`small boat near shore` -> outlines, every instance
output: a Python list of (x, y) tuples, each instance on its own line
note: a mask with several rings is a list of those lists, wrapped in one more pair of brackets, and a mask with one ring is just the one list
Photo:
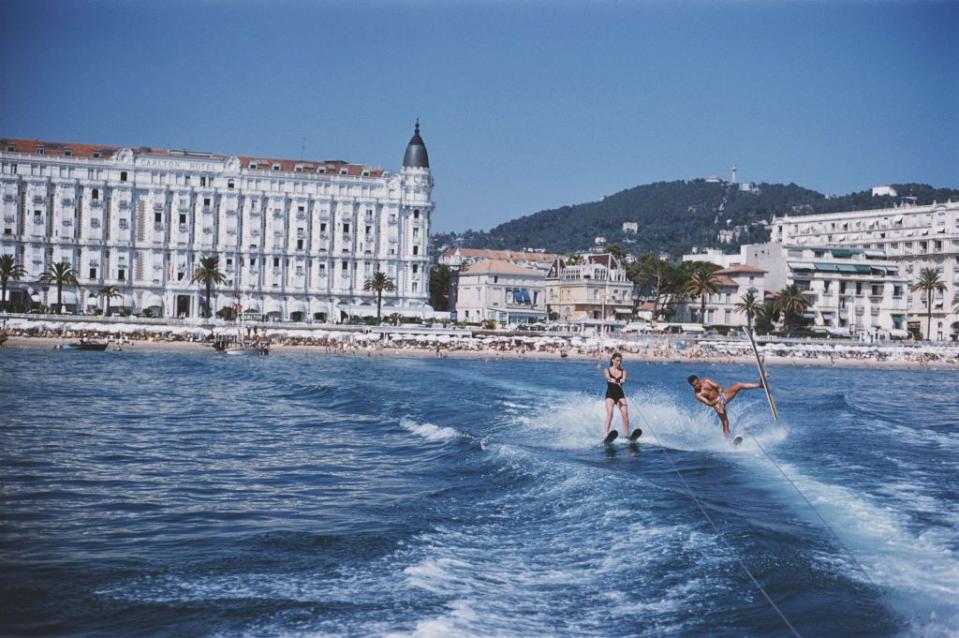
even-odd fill
[(81, 340), (78, 342), (67, 343), (64, 347), (64, 349), (72, 350), (95, 351), (105, 351), (108, 346), (108, 342), (93, 341)]

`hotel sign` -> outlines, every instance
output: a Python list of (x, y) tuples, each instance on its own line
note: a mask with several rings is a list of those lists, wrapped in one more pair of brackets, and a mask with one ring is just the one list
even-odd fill
[(223, 163), (217, 160), (179, 159), (180, 158), (142, 157), (136, 157), (135, 166), (139, 168), (158, 169), (180, 171), (205, 171), (218, 170), (222, 169)]

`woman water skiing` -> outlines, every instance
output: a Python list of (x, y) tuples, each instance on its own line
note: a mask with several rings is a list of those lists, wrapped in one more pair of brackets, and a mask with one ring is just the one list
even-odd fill
[(611, 358), (609, 367), (604, 369), (604, 376), (607, 382), (607, 387), (605, 397), (606, 415), (604, 427), (604, 439), (608, 438), (614, 407), (618, 405), (622, 417), (625, 436), (629, 437), (629, 426), (628, 409), (625, 396), (621, 385), (627, 381), (627, 372), (621, 368), (622, 354), (615, 352)]

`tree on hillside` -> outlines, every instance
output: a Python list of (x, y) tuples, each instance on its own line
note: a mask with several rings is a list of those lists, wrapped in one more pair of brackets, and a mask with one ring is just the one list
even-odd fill
[(437, 264), (432, 267), (430, 271), (429, 289), (430, 299), (430, 304), (436, 311), (450, 311), (450, 291), (453, 274), (452, 270), (448, 266), (441, 264)]
[(752, 330), (753, 321), (757, 311), (762, 304), (757, 298), (755, 289), (750, 288), (747, 292), (735, 306), (738, 311), (746, 313), (747, 321), (747, 329)]
[(64, 260), (53, 264), (39, 277), (39, 282), (43, 284), (55, 284), (57, 291), (57, 312), (62, 314), (62, 290), (64, 286), (76, 287), (79, 285), (76, 277), (78, 273), (73, 269), (70, 263)]
[(926, 296), (926, 304), (927, 324), (926, 339), (931, 341), (931, 321), (933, 302), (933, 296), (935, 292), (944, 292), (946, 288), (945, 284), (941, 278), (941, 274), (938, 269), (930, 267), (921, 269), (918, 281), (910, 287), (914, 291), (922, 291)]
[(605, 250), (606, 252), (611, 254), (615, 257), (622, 262), (625, 260), (628, 254), (626, 250), (625, 250), (617, 244), (613, 243), (608, 245)]
[(6, 304), (8, 284), (10, 280), (17, 281), (26, 275), (26, 271), (24, 267), (16, 262), (12, 255), (2, 255), (0, 258), (0, 285), (2, 285), (2, 294), (0, 294), (0, 311), (6, 310)]
[(189, 283), (201, 283), (205, 288), (204, 311), (204, 317), (211, 318), (211, 313), (210, 308), (212, 291), (215, 284), (221, 284), (225, 282), (225, 276), (219, 269), (217, 256), (201, 257), (200, 264), (196, 267)]
[(97, 291), (95, 296), (99, 297), (103, 303), (103, 315), (106, 316), (109, 314), (109, 303), (111, 299), (122, 297), (120, 290), (114, 286), (106, 285), (108, 286), (103, 286)]
[(701, 323), (705, 323), (706, 300), (709, 294), (719, 293), (719, 277), (714, 273), (721, 269), (719, 266), (705, 262), (691, 262), (696, 264), (689, 276), (686, 286), (686, 291), (691, 297), (700, 297), (700, 310), (699, 319)]
[(801, 327), (803, 323), (803, 314), (810, 304), (809, 299), (804, 292), (799, 288), (798, 284), (793, 283), (778, 292), (778, 296), (774, 303), (774, 310), (782, 316), (785, 328), (796, 327)]
[(383, 292), (391, 292), (396, 290), (395, 282), (382, 271), (376, 271), (372, 277), (364, 282), (363, 291), (375, 291), (377, 300), (377, 324), (381, 323), (381, 312), (382, 296)]

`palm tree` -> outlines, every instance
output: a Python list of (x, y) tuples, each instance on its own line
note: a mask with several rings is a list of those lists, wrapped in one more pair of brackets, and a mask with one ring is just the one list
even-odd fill
[(708, 294), (719, 293), (719, 277), (714, 273), (721, 268), (715, 265), (703, 262), (697, 265), (690, 275), (686, 285), (685, 292), (692, 297), (700, 297), (700, 322), (705, 324), (705, 312), (706, 302)]
[(210, 319), (210, 306), (212, 291), (214, 284), (221, 284), (225, 282), (225, 276), (219, 269), (217, 256), (201, 257), (199, 266), (195, 269), (190, 281), (191, 284), (196, 283), (202, 283), (205, 287), (206, 294), (204, 302), (204, 316)]
[(933, 296), (934, 292), (944, 292), (946, 288), (945, 283), (941, 280), (939, 270), (935, 268), (929, 267), (921, 269), (918, 282), (911, 286), (912, 291), (924, 291), (926, 295), (927, 321), (927, 331), (926, 336), (927, 340), (931, 340), (931, 326), (932, 306)]
[(364, 282), (363, 291), (375, 291), (377, 295), (377, 323), (379, 324), (381, 317), (381, 309), (382, 295), (384, 291), (391, 292), (396, 289), (394, 281), (383, 272), (377, 270), (372, 277)]
[(2, 284), (2, 295), (0, 295), (0, 310), (6, 310), (6, 299), (9, 280), (16, 281), (27, 274), (23, 266), (16, 263), (12, 255), (2, 255), (0, 258), (0, 284)]
[(64, 285), (75, 287), (79, 285), (77, 279), (77, 273), (72, 267), (70, 263), (64, 260), (53, 264), (39, 277), (39, 282), (43, 284), (55, 284), (57, 289), (57, 312), (62, 314), (62, 289)]
[(122, 297), (120, 290), (114, 286), (102, 286), (97, 292), (95, 296), (97, 296), (104, 300), (104, 306), (103, 313), (105, 317), (108, 314), (109, 310), (109, 301), (113, 298)]
[(752, 330), (754, 316), (756, 315), (757, 309), (762, 305), (756, 296), (756, 289), (750, 288), (747, 292), (735, 306), (736, 309), (746, 314), (747, 318), (747, 329)]
[(793, 283), (779, 291), (778, 296), (774, 304), (775, 311), (782, 314), (784, 322), (787, 326), (798, 323), (798, 320), (806, 310), (810, 303), (808, 298), (803, 291), (799, 288), (798, 284)]

